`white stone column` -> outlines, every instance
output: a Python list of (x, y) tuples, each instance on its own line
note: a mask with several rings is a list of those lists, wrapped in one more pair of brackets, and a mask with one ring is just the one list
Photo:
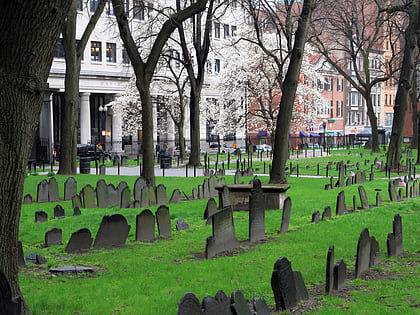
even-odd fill
[[(123, 153), (122, 146), (122, 120), (120, 116), (113, 109), (112, 116), (112, 152), (115, 154), (121, 154)], [(114, 99), (118, 98), (120, 95), (115, 93), (114, 98)]]
[(91, 142), (91, 129), (90, 108), (90, 93), (80, 93), (81, 102), (80, 113), (80, 140), (81, 144), (87, 144)]

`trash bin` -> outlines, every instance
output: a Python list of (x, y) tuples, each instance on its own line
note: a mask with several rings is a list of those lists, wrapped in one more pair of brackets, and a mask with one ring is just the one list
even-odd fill
[(90, 166), (91, 158), (89, 157), (80, 157), (80, 169), (79, 173), (82, 174), (90, 174), (91, 167)]
[(162, 154), (161, 152), (160, 157), (160, 165), (161, 169), (166, 169), (171, 168), (171, 156), (170, 156), (166, 153), (167, 154)]

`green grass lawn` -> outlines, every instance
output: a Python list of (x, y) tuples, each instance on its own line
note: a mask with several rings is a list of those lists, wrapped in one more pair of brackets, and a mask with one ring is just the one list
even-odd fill
[[(334, 294), (313, 296), (322, 304), (315, 312), (322, 314), (418, 314), (420, 299), (419, 215), (420, 199), (416, 198), (396, 203), (390, 203), (387, 191), (387, 179), (378, 179), (363, 184), (367, 192), (370, 205), (375, 203), (375, 189), (383, 189), (380, 193), (384, 202), (383, 206), (360, 211), (338, 217), (334, 215), (337, 195), (341, 190), (345, 191), (347, 208), (351, 207), (353, 195), (358, 194), (356, 185), (330, 190), (323, 190), (328, 178), (289, 177), (290, 187), (287, 194), (292, 200), (292, 214), (289, 233), (278, 234), (281, 222), (281, 210), (266, 211), (266, 230), (267, 240), (256, 246), (248, 244), (248, 214), (244, 212), (234, 212), (234, 220), (237, 237), (242, 243), (240, 250), (233, 254), (207, 260), (203, 258), (207, 236), (211, 235), (211, 226), (206, 226), (203, 215), (207, 200), (187, 201), (169, 205), (173, 228), (171, 237), (158, 237), (154, 243), (135, 242), (135, 217), (144, 209), (82, 209), (82, 216), (72, 217), (71, 202), (48, 203), (23, 205), (21, 219), (20, 239), (23, 243), (25, 255), (31, 252), (41, 253), (49, 261), (42, 266), (29, 265), (21, 269), (20, 280), (24, 296), (33, 314), (133, 314), (156, 315), (177, 314), (177, 304), (185, 292), (194, 292), (200, 300), (222, 289), (229, 296), (233, 290), (241, 289), (246, 299), (263, 296), (269, 305), (274, 305), (270, 281), (273, 265), (278, 258), (285, 255), (292, 263), (292, 269), (301, 271), (306, 284), (310, 288), (324, 283), (327, 251), (330, 245), (335, 245), (335, 260), (343, 258), (349, 269), (354, 269), (357, 240), (362, 229), (366, 227), (379, 242), (383, 263), (374, 269), (386, 276), (369, 280), (354, 279), (347, 282), (347, 295)], [(121, 212), (131, 226), (126, 248), (114, 250), (92, 250), (86, 255), (65, 254), (64, 248), (72, 233), (83, 227), (89, 228), (95, 237), (103, 215)], [(405, 256), (397, 259), (386, 257), (386, 237), (392, 230), (392, 221), (396, 212), (401, 215), (403, 223), (403, 237)], [(185, 178), (157, 177), (156, 183), (166, 185), (169, 196), (173, 189), (178, 188), (190, 195), (192, 188), (202, 183), (204, 177)], [(47, 272), (49, 268), (68, 265), (92, 266), (98, 271), (91, 275), (65, 276), (53, 276)], [(124, 179), (132, 189), (136, 177), (114, 176), (77, 175), (78, 189), (89, 183), (94, 186), (100, 177), (115, 185)], [(303, 169), (310, 169), (318, 163), (326, 165), (331, 159), (361, 161), (353, 152), (342, 151), (342, 155), (316, 159), (299, 160)], [(48, 223), (34, 224), (34, 213), (38, 210), (46, 211), (52, 218), (55, 204), (61, 204), (66, 211), (66, 219), (49, 219)], [(44, 234), (54, 227), (63, 229), (63, 245), (44, 248)], [(310, 223), (312, 212), (321, 211), (328, 205), (332, 207), (333, 219), (315, 224)], [(27, 176), (24, 192), (36, 197), (36, 186), (45, 176)], [(182, 219), (189, 223), (190, 229), (177, 232), (174, 227), (177, 219)], [(56, 176), (62, 195), (65, 176)], [(226, 183), (233, 183), (233, 176), (226, 176)], [(267, 181), (269, 177), (261, 177), (261, 181)], [(151, 207), (152, 212), (156, 212), (157, 207)], [(252, 178), (244, 178), (247, 183)]]

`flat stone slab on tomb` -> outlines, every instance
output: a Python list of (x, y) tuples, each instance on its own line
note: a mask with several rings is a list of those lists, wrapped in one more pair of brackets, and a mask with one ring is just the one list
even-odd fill
[[(252, 184), (228, 184), (226, 185), (219, 185), (214, 188), (219, 192), (219, 200), (221, 200), (223, 192), (224, 187), (227, 187), (229, 190), (230, 201), (234, 211), (240, 210), (249, 211), (249, 197), (252, 188)], [(286, 197), (286, 193), (290, 186), (288, 185), (262, 185), (261, 187), (265, 198), (265, 202), (263, 206), (264, 210), (278, 209), (282, 209), (284, 201)]]
[(63, 267), (58, 267), (49, 269), (49, 272), (57, 275), (64, 274), (70, 274), (87, 273), (91, 273), (95, 272), (95, 269), (91, 267), (79, 266), (61, 266)]

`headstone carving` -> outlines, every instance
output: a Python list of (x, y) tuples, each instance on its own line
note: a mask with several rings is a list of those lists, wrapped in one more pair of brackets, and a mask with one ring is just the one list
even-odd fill
[(178, 189), (174, 189), (174, 190), (171, 197), (169, 202), (170, 204), (175, 203), (179, 203), (181, 198), (180, 190)]
[(130, 192), (129, 187), (125, 187), (121, 192), (121, 198), (120, 208), (129, 208), (130, 206)]
[(97, 203), (99, 208), (108, 208), (110, 204), (109, 199), (109, 195), (108, 186), (105, 181), (106, 180), (101, 179), (97, 181), (96, 188), (96, 193)]
[(38, 184), (37, 191), (37, 201), (38, 203), (47, 202), (49, 201), (49, 186), (48, 182), (44, 179)]
[(393, 256), (397, 257), (401, 255), (403, 253), (402, 232), (402, 222), (401, 217), (398, 213), (394, 216), (393, 227), (393, 233), (389, 233), (387, 239), (387, 245), (388, 255), (389, 257)]
[(157, 205), (166, 205), (167, 201), (167, 195), (166, 188), (163, 184), (159, 184), (156, 188), (156, 199)]
[(111, 215), (105, 215), (103, 218), (95, 239), (93, 246), (95, 249), (121, 247), (125, 246), (125, 244), (130, 228), (125, 217), (120, 214), (115, 214)]
[[(265, 197), (262, 190), (261, 183), (260, 179), (253, 179), (253, 186), (249, 200), (249, 241), (254, 242), (263, 239), (265, 235), (265, 211), (264, 209)], [(226, 186), (223, 187), (227, 188)]]
[(26, 194), (24, 197), (23, 204), (31, 204), (33, 203), (32, 196), (30, 194)]
[(374, 236), (371, 236), (370, 239), (371, 239), (370, 252), (370, 256), (369, 267), (372, 267), (378, 264), (381, 260), (379, 247), (379, 243), (378, 242)]
[(45, 237), (45, 246), (47, 247), (55, 245), (61, 245), (62, 243), (62, 229), (54, 228), (49, 231), (46, 232)]
[(64, 183), (64, 199), (65, 201), (72, 200), (73, 196), (75, 196), (77, 193), (77, 184), (76, 180), (72, 177), (68, 177)]
[(136, 216), (136, 241), (147, 242), (153, 241), (155, 238), (155, 218), (153, 214), (149, 209), (146, 209)]
[(83, 202), (84, 209), (85, 208), (96, 208), (97, 206), (94, 188), (90, 185), (88, 184), (82, 188)]
[(358, 186), (359, 195), (361, 203), (361, 207), (362, 209), (366, 209), (369, 208), (368, 199), (367, 194), (363, 186)]
[(54, 208), (54, 218), (57, 219), (61, 219), (65, 217), (65, 213), (64, 208), (60, 205), (56, 205)]
[(36, 211), (35, 214), (35, 223), (43, 223), (48, 221), (48, 214), (46, 212), (42, 211)]
[(236, 238), (235, 234), (233, 218), (233, 211), (232, 207), (227, 207), (217, 212), (211, 216), (212, 222), (212, 227), (213, 235), (207, 238), (206, 247), (206, 258), (210, 258), (215, 256), (219, 253), (235, 248), (239, 247), (239, 242)]
[(161, 205), (156, 212), (156, 218), (158, 229), (158, 233), (163, 236), (169, 236), (171, 233), (171, 223), (170, 218), (169, 209), (166, 205)]
[(356, 259), (356, 264), (355, 268), (356, 272), (356, 278), (360, 278), (363, 273), (369, 269), (370, 254), (370, 250), (371, 242), (368, 229), (364, 228), (361, 233), (358, 241)]
[(326, 206), (325, 208), (324, 206), (324, 210), (322, 214), (322, 220), (325, 221), (327, 219), (331, 218), (331, 208), (330, 206)]
[(0, 314), (11, 315), (17, 315), (21, 314), (21, 303), (22, 301), (20, 296), (12, 298), (12, 291), (9, 283), (5, 275), (0, 271), (0, 302), (1, 300), (0, 307)]
[(66, 244), (65, 252), (70, 253), (85, 253), (89, 251), (92, 245), (93, 239), (90, 230), (86, 228), (81, 228), (72, 234), (69, 241), (67, 245)]
[(51, 177), (48, 182), (48, 192), (49, 198), (48, 196), (49, 202), (55, 202), (59, 200), (59, 193), (58, 184), (55, 178), (53, 177)]
[(280, 233), (287, 233), (288, 231), (290, 220), (291, 213), (291, 209), (292, 205), (290, 197), (287, 197), (284, 201), (283, 207), (282, 220), (281, 224)]
[(237, 291), (232, 292), (231, 298), (233, 314), (238, 315), (252, 315), (247, 302), (244, 297), (241, 291), (239, 290), (235, 290)]
[(346, 211), (345, 199), (345, 195), (344, 191), (342, 191), (338, 194), (337, 198), (336, 209), (336, 215), (341, 215), (345, 213)]
[(209, 198), (208, 200), (204, 214), (204, 219), (208, 220), (207, 221), (207, 225), (211, 223), (211, 216), (218, 211), (216, 201), (215, 202), (214, 198)]
[(142, 189), (146, 186), (146, 182), (143, 177), (138, 177), (135, 182), (134, 185), (134, 200), (141, 200)]
[(332, 291), (333, 285), (333, 278), (334, 258), (334, 246), (332, 245), (333, 246), (329, 246), (327, 257), (326, 270), (326, 282), (325, 291), (327, 294)]
[(179, 219), (177, 220), (176, 229), (178, 231), (185, 230), (189, 229), (189, 227), (188, 223), (181, 219)]
[(334, 265), (333, 274), (334, 272), (333, 279), (333, 289), (336, 290), (341, 290), (344, 286), (346, 278), (346, 270), (347, 268), (345, 262), (341, 259)]

